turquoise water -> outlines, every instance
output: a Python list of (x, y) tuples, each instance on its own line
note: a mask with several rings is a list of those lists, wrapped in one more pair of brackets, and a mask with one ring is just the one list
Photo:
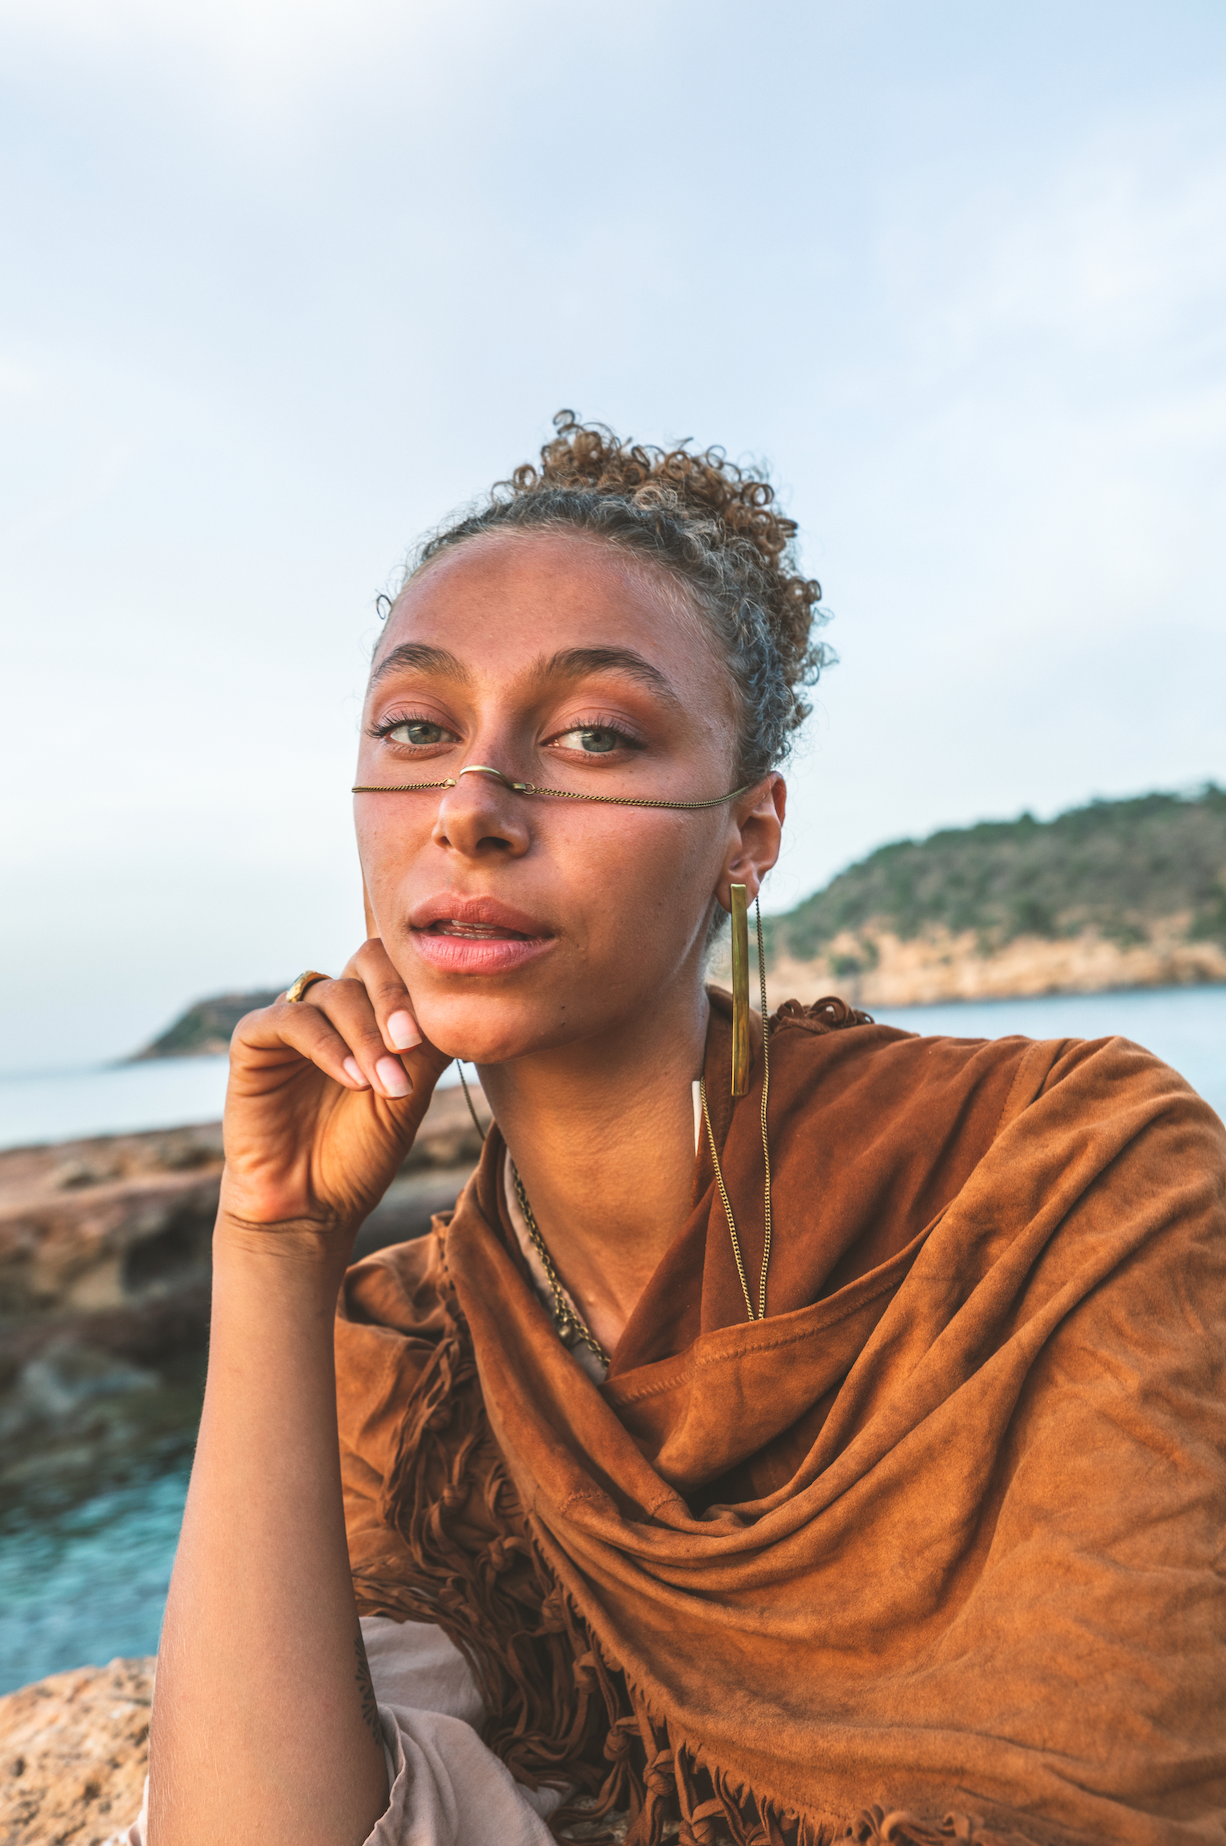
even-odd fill
[(103, 1664), (115, 1657), (155, 1653), (187, 1489), (191, 1456), (182, 1453), (171, 1463), (155, 1460), (120, 1483), (98, 1489), (76, 1504), (36, 1504), (23, 1513), (11, 1513), (0, 1528), (0, 1694), (51, 1673), (90, 1663)]
[[(168, 1432), (163, 1421), (144, 1443), (138, 1439), (126, 1452), (69, 1470), (0, 1500), (0, 1692), (55, 1671), (155, 1650), (186, 1491), (197, 1394), (180, 1383), (180, 1427)], [(996, 1037), (1019, 1032), (1036, 1037), (1125, 1035), (1149, 1047), (1181, 1071), (1220, 1113), (1226, 1116), (1226, 987), (959, 1004), (925, 1008), (879, 1010), (877, 1017), (910, 1030), (964, 1037)], [(54, 1120), (54, 1106), (47, 1095), (25, 1120)], [(84, 1109), (109, 1108), (104, 1092), (95, 1091)], [(122, 1124), (132, 1128), (154, 1125), (137, 1119)], [(22, 1138), (50, 1138), (45, 1130)]]

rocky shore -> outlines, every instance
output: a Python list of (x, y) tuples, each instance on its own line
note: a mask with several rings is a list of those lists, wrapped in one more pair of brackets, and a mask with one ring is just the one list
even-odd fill
[[(187, 1357), (204, 1350), (209, 1310), (211, 1236), (223, 1164), (220, 1123), (0, 1151), (0, 1500), (54, 1452), (80, 1448), (96, 1464), (101, 1455), (184, 1415), (179, 1397)], [(476, 1162), (480, 1143), (459, 1088), (437, 1093), (416, 1143), (384, 1199), (360, 1232), (356, 1256), (427, 1230), (432, 1214), (451, 1205)]]
[(107, 1665), (60, 1673), (0, 1698), (0, 1846), (105, 1846), (124, 1837), (141, 1809), (147, 1763), (154, 1660), (118, 1658)]
[[(210, 1243), (223, 1165), (220, 1123), (0, 1151), (0, 1511), (27, 1503), (52, 1488), (72, 1496), (75, 1482), (121, 1475), (135, 1455), (190, 1440), (198, 1411), (210, 1296)], [(128, 1827), (141, 1806), (154, 1661), (134, 1658), (59, 1673), (0, 1698), (0, 1846), (102, 1846)], [(436, 1211), (450, 1207), (474, 1167), (481, 1145), (459, 1088), (438, 1092), (403, 1168), (360, 1234), (356, 1255), (422, 1234)], [(484, 1121), (484, 1098), (474, 1097)]]

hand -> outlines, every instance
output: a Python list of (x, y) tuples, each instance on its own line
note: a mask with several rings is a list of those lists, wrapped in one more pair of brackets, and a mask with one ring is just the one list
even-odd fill
[(233, 1033), (224, 1124), (226, 1162), (221, 1201), (222, 1215), (247, 1226), (305, 1224), (320, 1231), (347, 1256), (356, 1229), (383, 1194), (412, 1143), (440, 1073), (451, 1060), (423, 1041), (406, 989), (378, 938), (371, 938), (356, 952), (339, 979), (314, 982), (300, 1002), (280, 1002), (243, 1017)]

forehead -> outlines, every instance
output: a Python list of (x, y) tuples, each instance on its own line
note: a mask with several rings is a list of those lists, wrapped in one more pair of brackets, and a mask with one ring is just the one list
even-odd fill
[(678, 689), (731, 705), (732, 683), (707, 624), (683, 586), (663, 570), (603, 542), (576, 533), (485, 533), (435, 557), (405, 588), (389, 616), (374, 664), (375, 673), (393, 650), (408, 642), (442, 647), (476, 669), (503, 678), (566, 649), (631, 648), (651, 662)]

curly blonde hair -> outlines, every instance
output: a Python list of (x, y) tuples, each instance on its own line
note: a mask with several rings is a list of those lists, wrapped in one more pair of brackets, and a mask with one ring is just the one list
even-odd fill
[(739, 775), (753, 781), (786, 757), (794, 734), (811, 710), (802, 693), (837, 656), (814, 633), (828, 618), (819, 608), (821, 586), (798, 571), (793, 551), (797, 525), (774, 507), (775, 491), (763, 474), (730, 463), (720, 448), (667, 450), (621, 440), (605, 425), (584, 423), (567, 409), (554, 416), (555, 435), (541, 450), (539, 464), (525, 463), (493, 488), (487, 502), (429, 536), (418, 549), (400, 586), (444, 550), (493, 530), (574, 529), (656, 563), (687, 588), (721, 643), (740, 696)]

